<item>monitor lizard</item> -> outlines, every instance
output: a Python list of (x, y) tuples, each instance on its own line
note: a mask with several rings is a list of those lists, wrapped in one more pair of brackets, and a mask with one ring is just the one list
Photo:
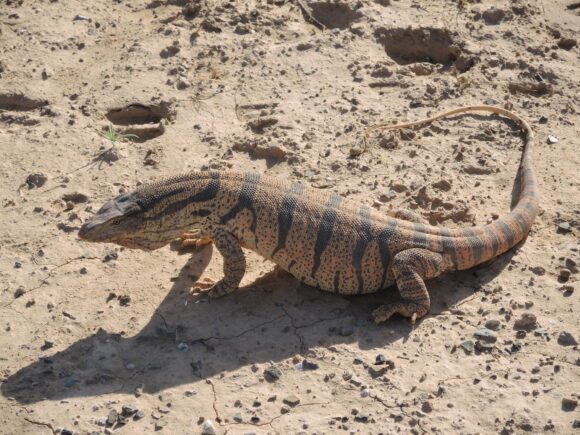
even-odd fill
[(518, 172), (519, 192), (516, 205), (509, 214), (486, 225), (464, 228), (446, 228), (429, 225), (422, 217), (407, 211), (396, 211), (390, 216), (366, 205), (361, 205), (337, 194), (324, 192), (299, 183), (253, 173), (221, 171), (190, 172), (138, 187), (135, 191), (123, 194), (109, 201), (83, 225), (79, 232), (80, 239), (93, 242), (107, 242), (148, 251), (157, 249), (179, 238), (194, 244), (213, 242), (223, 257), (223, 278), (208, 289), (210, 298), (219, 298), (237, 289), (246, 269), (243, 247), (257, 252), (308, 285), (327, 291), (345, 295), (372, 293), (396, 283), (403, 300), (382, 305), (372, 312), (376, 323), (388, 320), (395, 312), (414, 320), (423, 316), (430, 310), (430, 297), (424, 281), (448, 271), (468, 269), (504, 253), (526, 237), (538, 212), (539, 196), (532, 160), (533, 132), (526, 121), (508, 110), (491, 106), (470, 106), (456, 109), (416, 122), (391, 126), (378, 125), (385, 130), (419, 126), (460, 113), (483, 111), (504, 116), (516, 122), (525, 133), (525, 144)]

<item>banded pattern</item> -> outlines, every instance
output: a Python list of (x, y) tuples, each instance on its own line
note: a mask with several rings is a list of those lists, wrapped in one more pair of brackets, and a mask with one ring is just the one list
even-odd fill
[(128, 247), (149, 250), (156, 249), (195, 229), (200, 238), (212, 240), (224, 258), (224, 279), (218, 282), (210, 292), (211, 297), (219, 297), (236, 289), (245, 272), (245, 259), (241, 246), (256, 251), (307, 284), (338, 294), (360, 294), (373, 292), (397, 283), (404, 301), (380, 307), (373, 313), (376, 321), (386, 320), (395, 312), (415, 318), (427, 313), (430, 303), (424, 280), (437, 276), (446, 271), (465, 269), (486, 261), (508, 250), (527, 235), (537, 213), (539, 201), (535, 176), (532, 167), (532, 131), (525, 121), (508, 111), (488, 106), (474, 106), (455, 110), (415, 123), (382, 128), (388, 129), (418, 126), (444, 117), (475, 110), (482, 110), (509, 117), (520, 125), (526, 133), (526, 143), (518, 174), (520, 190), (517, 205), (507, 216), (488, 225), (462, 229), (441, 228), (428, 225), (423, 219), (405, 211), (398, 211), (393, 217), (384, 215), (367, 206), (361, 206), (338, 195), (310, 188), (299, 183), (282, 181), (264, 175), (236, 172), (193, 172), (139, 187), (136, 191), (122, 195), (106, 203), (96, 215), (83, 226), (79, 234), (82, 239), (98, 242), (112, 242)]

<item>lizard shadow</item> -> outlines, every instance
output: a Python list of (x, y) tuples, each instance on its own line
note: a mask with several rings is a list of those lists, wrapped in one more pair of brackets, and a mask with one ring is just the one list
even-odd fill
[[(133, 394), (138, 386), (143, 385), (143, 393), (154, 393), (173, 387), (192, 384), (219, 374), (225, 374), (246, 366), (264, 365), (255, 375), (258, 379), (266, 366), (299, 355), (316, 358), (316, 347), (338, 352), (337, 346), (356, 343), (361, 350), (375, 350), (388, 356), (390, 344), (401, 339), (406, 339), (412, 331), (409, 320), (398, 317), (379, 325), (373, 323), (370, 314), (378, 305), (396, 299), (399, 293), (391, 289), (370, 295), (343, 297), (313, 289), (302, 284), (286, 272), (276, 268), (227, 297), (213, 301), (191, 295), (192, 277), (200, 277), (208, 264), (212, 250), (211, 245), (203, 248), (182, 267), (169, 292), (142, 330), (132, 337), (100, 330), (72, 344), (66, 349), (43, 357), (7, 377), (0, 386), (3, 395), (27, 404), (43, 401), (118, 393)], [(494, 277), (510, 260), (504, 257), (481, 277), (473, 277), (473, 270), (430, 281), (429, 286), (434, 304), (433, 312), (438, 312), (441, 304), (451, 305), (473, 294), (475, 278), (479, 284)], [(454, 283), (456, 291), (448, 292), (449, 283)]]

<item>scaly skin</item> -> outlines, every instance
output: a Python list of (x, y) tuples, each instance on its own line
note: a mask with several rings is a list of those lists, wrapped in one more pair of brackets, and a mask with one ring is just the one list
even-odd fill
[(361, 206), (336, 194), (319, 191), (296, 182), (288, 182), (257, 174), (236, 172), (193, 172), (146, 185), (109, 201), (80, 229), (79, 236), (86, 241), (116, 243), (125, 247), (147, 250), (157, 249), (180, 237), (191, 244), (213, 242), (224, 258), (224, 278), (211, 287), (210, 296), (219, 297), (236, 290), (245, 272), (245, 257), (241, 247), (250, 249), (275, 263), (305, 283), (323, 290), (346, 295), (372, 293), (396, 283), (404, 301), (381, 306), (372, 313), (376, 322), (384, 321), (396, 312), (414, 319), (424, 316), (430, 308), (429, 296), (424, 280), (438, 276), (447, 271), (467, 269), (503, 253), (521, 241), (528, 233), (537, 213), (539, 198), (532, 163), (532, 132), (527, 122), (507, 110), (489, 106), (471, 106), (457, 109), (414, 123), (378, 128), (391, 129), (418, 126), (453, 115), (473, 111), (485, 111), (505, 116), (517, 122), (526, 134), (526, 143), (519, 170), (520, 193), (517, 204), (510, 214), (488, 225), (469, 228), (451, 229), (431, 226), (412, 213), (403, 211), (387, 216), (368, 206)]

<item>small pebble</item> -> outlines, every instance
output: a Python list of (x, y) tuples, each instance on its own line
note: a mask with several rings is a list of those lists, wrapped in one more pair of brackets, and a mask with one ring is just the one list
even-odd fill
[(116, 423), (119, 415), (117, 411), (115, 410), (111, 410), (108, 415), (106, 422), (108, 425), (112, 425)]
[(570, 333), (566, 331), (562, 331), (559, 335), (557, 340), (560, 345), (565, 346), (569, 346), (578, 345), (578, 343), (571, 333)]
[(270, 366), (270, 367), (264, 370), (264, 377), (267, 381), (272, 382), (274, 382), (278, 380), (282, 375), (282, 373), (280, 369), (275, 366)]
[(558, 143), (559, 140), (554, 136), (550, 135), (549, 135), (547, 139), (547, 143), (549, 144), (553, 144)]
[(141, 384), (135, 388), (134, 394), (136, 397), (140, 397), (143, 393), (143, 390), (145, 386), (144, 384)]
[(537, 325), (537, 320), (536, 316), (532, 313), (522, 313), (519, 319), (516, 320), (514, 325), (516, 328), (527, 329), (531, 329), (536, 327)]
[(358, 146), (355, 146), (351, 148), (349, 152), (351, 157), (356, 157), (362, 154), (363, 151), (362, 148)]
[(125, 367), (127, 368), (125, 369), (131, 370), (135, 369), (135, 364), (133, 363), (127, 363)]
[(563, 222), (558, 225), (558, 231), (564, 233), (572, 232), (571, 231), (571, 226), (569, 222)]
[(295, 395), (291, 395), (289, 396), (288, 396), (283, 399), (283, 403), (284, 403), (292, 407), (294, 407), (300, 403), (300, 398), (299, 398)]
[(349, 336), (353, 334), (354, 333), (354, 329), (351, 327), (341, 327), (339, 332), (341, 336)]
[(559, 280), (562, 282), (567, 282), (569, 279), (571, 275), (571, 270), (567, 268), (562, 268), (560, 271), (559, 276)]
[(495, 342), (497, 339), (497, 334), (493, 331), (487, 328), (479, 328), (474, 332), (474, 336), (480, 339), (481, 340), (488, 342)]
[(211, 420), (207, 419), (209, 420), (205, 420), (202, 427), (201, 435), (215, 435), (216, 433), (214, 426)]
[(571, 398), (563, 398), (562, 401), (562, 410), (566, 411), (567, 412), (574, 411), (576, 408), (578, 404), (578, 400)]
[(467, 340), (463, 342), (460, 345), (465, 351), (469, 353), (473, 353), (475, 348), (475, 343), (471, 340)]
[(27, 184), (29, 189), (42, 187), (46, 182), (48, 178), (47, 176), (41, 173), (32, 173), (27, 176), (26, 180), (26, 184)]
[(491, 330), (497, 330), (501, 324), (499, 320), (495, 319), (490, 319), (486, 321), (485, 326), (487, 328)]

